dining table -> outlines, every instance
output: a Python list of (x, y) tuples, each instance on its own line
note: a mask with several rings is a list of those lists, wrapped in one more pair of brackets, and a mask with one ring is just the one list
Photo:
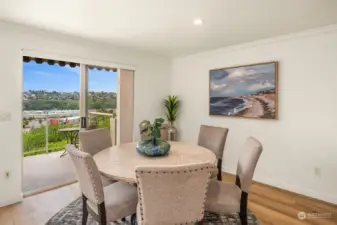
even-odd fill
[(100, 172), (105, 176), (115, 180), (132, 183), (136, 183), (135, 169), (140, 166), (162, 166), (173, 167), (201, 163), (211, 163), (216, 165), (217, 161), (214, 153), (208, 149), (194, 144), (179, 142), (168, 142), (171, 146), (169, 153), (167, 155), (154, 157), (144, 156), (136, 151), (137, 142), (132, 143), (125, 143), (105, 149), (94, 155), (93, 158)]

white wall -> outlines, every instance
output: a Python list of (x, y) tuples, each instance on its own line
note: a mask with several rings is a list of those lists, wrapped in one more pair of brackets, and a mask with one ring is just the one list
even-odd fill
[[(223, 171), (235, 174), (238, 156), (241, 147), (248, 136), (254, 136), (264, 144), (264, 150), (257, 167), (254, 179), (261, 182), (331, 202), (337, 203), (337, 131), (337, 26), (313, 31), (241, 45), (174, 59), (172, 71), (172, 94), (178, 94), (182, 101), (182, 108), (179, 121), (177, 125), (180, 129), (181, 139), (187, 141), (196, 143), (200, 124), (229, 127), (229, 134), (224, 152)], [(243, 64), (249, 64), (274, 60), (279, 62), (279, 119), (274, 121), (257, 119), (247, 119), (227, 117), (212, 117), (208, 115), (209, 77), (209, 70), (211, 69)], [(321, 167), (321, 177), (314, 176), (314, 167)]]
[[(163, 115), (160, 103), (165, 96), (169, 93), (170, 60), (167, 58), (129, 50), (126, 48), (116, 48), (80, 39), (57, 34), (44, 32), (32, 29), (0, 22), (0, 113), (11, 113), (11, 120), (7, 122), (0, 122), (0, 206), (21, 200), (21, 153), (22, 149), (21, 138), (21, 115), (22, 67), (22, 49), (26, 49), (35, 50), (53, 55), (63, 55), (67, 58), (77, 57), (99, 61), (130, 65), (136, 67), (135, 79), (134, 108), (134, 133), (136, 138), (139, 136), (137, 126), (141, 120), (146, 118), (151, 119), (157, 116)], [(11, 175), (10, 179), (5, 179), (4, 175), (5, 171), (10, 171)]]

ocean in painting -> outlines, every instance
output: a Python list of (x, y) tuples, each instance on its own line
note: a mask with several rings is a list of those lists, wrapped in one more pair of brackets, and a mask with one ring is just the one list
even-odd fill
[(210, 100), (210, 114), (213, 115), (235, 115), (237, 114), (246, 108), (248, 104), (248, 101), (244, 99), (235, 98), (227, 97), (211, 97)]

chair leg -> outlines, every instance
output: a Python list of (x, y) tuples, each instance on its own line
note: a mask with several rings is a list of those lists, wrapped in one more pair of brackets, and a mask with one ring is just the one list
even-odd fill
[(239, 214), (241, 222), (242, 225), (248, 225), (247, 211), (242, 211), (244, 212), (240, 212)]
[(131, 217), (131, 225), (136, 225), (136, 214), (133, 214)]
[(83, 194), (82, 196), (82, 206), (83, 204), (82, 209), (83, 213), (82, 218), (82, 225), (86, 225), (87, 223), (88, 214), (87, 203), (86, 204), (87, 199)]
[(107, 225), (106, 217), (105, 204), (104, 202), (98, 205), (98, 207), (99, 224), (100, 225)]
[(240, 212), (239, 214), (241, 222), (242, 225), (248, 225), (247, 211), (248, 197), (248, 193), (247, 193), (243, 191), (242, 191), (241, 195), (240, 208)]
[(218, 159), (217, 166), (218, 170), (217, 179), (218, 181), (222, 181), (222, 159)]

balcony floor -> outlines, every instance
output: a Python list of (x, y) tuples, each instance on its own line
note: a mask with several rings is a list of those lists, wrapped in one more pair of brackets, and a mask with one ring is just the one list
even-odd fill
[(49, 188), (76, 181), (77, 179), (74, 168), (70, 158), (68, 154), (61, 158), (60, 159), (60, 155), (64, 152), (63, 151), (46, 154), (26, 157), (24, 157), (23, 162), (23, 193), (26, 194), (31, 192)]

